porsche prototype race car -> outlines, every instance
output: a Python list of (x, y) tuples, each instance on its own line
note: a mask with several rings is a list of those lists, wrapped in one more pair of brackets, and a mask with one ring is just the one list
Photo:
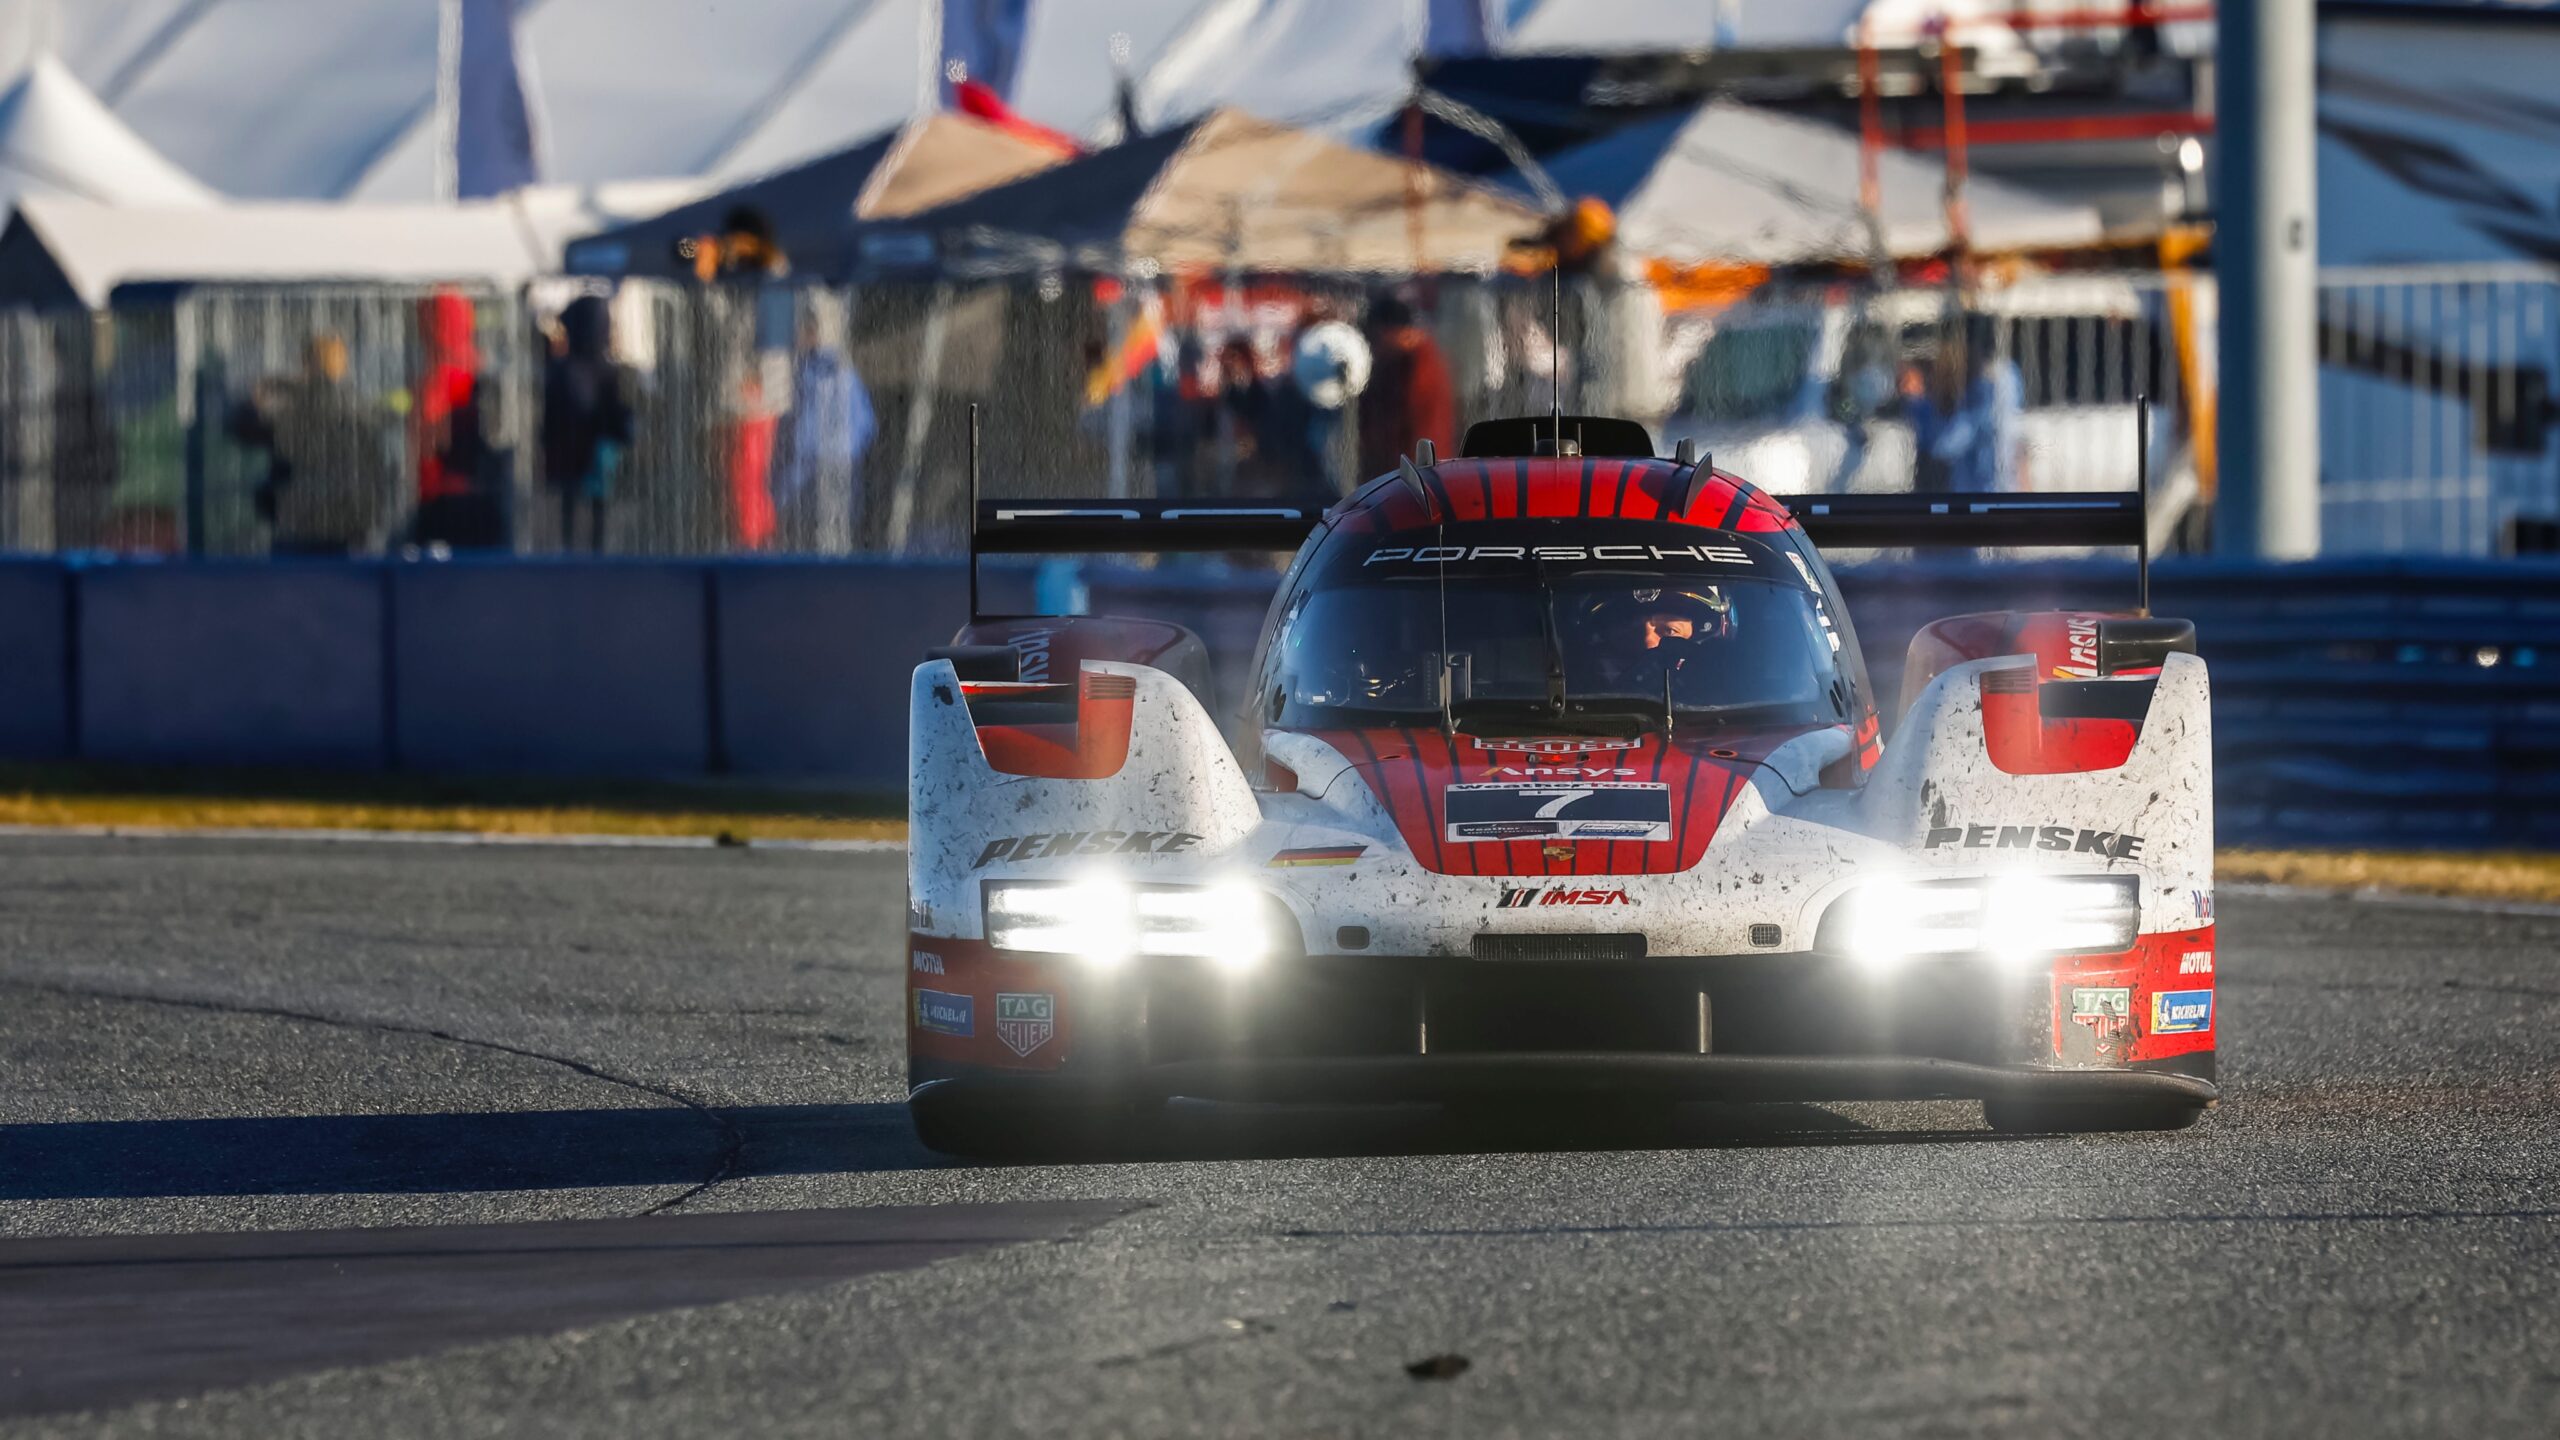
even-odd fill
[(2216, 1098), (2208, 676), (2187, 623), (2114, 613), (1985, 613), (1937, 621), (1912, 640), (1889, 747), (1855, 632), (1818, 546), (2139, 544), (2143, 518), (2135, 495), (1774, 497), (1689, 455), (1659, 459), (1638, 425), (1544, 418), (1477, 426), (1457, 460), (1423, 453), (1325, 512), (1114, 502), (978, 504), (975, 552), (1296, 549), (1265, 622), (1234, 738), (1212, 718), (1205, 648), (1182, 626), (1101, 616), (977, 620), (916, 670), (911, 694), (910, 1109), (928, 1146), (994, 1152), (1087, 1125), (1126, 1125), (1160, 1101), (1420, 1102), (1979, 1099), (1993, 1128), (2030, 1131), (2183, 1127)]

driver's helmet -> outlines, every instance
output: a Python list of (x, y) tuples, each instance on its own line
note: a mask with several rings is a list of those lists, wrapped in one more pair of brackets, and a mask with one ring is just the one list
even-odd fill
[(1732, 603), (1719, 587), (1640, 586), (1599, 592), (1580, 600), (1574, 627), (1583, 645), (1595, 650), (1605, 662), (1665, 661), (1674, 669), (1708, 643), (1731, 637), (1734, 624)]

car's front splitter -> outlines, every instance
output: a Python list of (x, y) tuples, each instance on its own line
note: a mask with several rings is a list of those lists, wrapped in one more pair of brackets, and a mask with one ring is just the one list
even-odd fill
[(1439, 1056), (1247, 1057), (1177, 1061), (1087, 1075), (1064, 1073), (1030, 1077), (980, 1071), (929, 1081), (916, 1092), (939, 1091), (1100, 1103), (1191, 1099), (1265, 1103), (1446, 1103), (1488, 1099), (1593, 1098), (1676, 1101), (1787, 1102), (1952, 1099), (2099, 1105), (2130, 1103), (2212, 1105), (2220, 1095), (2213, 1081), (2165, 1069), (2048, 1068), (1891, 1056), (1779, 1056), (1518, 1052)]

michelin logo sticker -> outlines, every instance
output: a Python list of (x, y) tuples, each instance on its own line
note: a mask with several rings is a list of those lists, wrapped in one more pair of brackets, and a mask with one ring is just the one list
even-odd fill
[(915, 992), (916, 1024), (919, 1029), (943, 1035), (965, 1038), (974, 1036), (974, 997), (967, 995), (920, 989)]
[(2214, 993), (2208, 990), (2158, 992), (2153, 995), (2150, 1032), (2155, 1035), (2202, 1032), (2211, 1029)]

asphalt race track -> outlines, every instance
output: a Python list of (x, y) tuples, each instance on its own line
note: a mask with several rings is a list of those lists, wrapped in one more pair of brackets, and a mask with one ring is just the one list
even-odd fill
[(1643, 1134), (1552, 1116), (1493, 1134), (1420, 1113), (1179, 1113), (1158, 1159), (993, 1169), (944, 1163), (912, 1142), (900, 1108), (901, 857), (757, 851), (0, 839), (0, 1434), (1497, 1434), (2553, 1434), (2560, 1389), (2560, 917), (2264, 894), (2222, 898), (2223, 1107), (2183, 1135), (1996, 1139), (1960, 1104), (1697, 1112)]

